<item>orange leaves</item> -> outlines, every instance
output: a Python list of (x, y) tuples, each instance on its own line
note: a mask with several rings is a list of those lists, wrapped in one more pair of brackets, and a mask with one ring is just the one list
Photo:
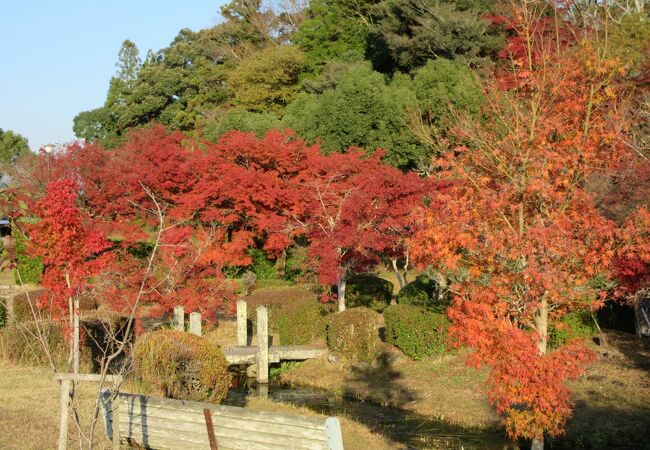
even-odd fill
[[(453, 275), (456, 301), (448, 312), (453, 324), (451, 330), (458, 343), (474, 347), (473, 363), (490, 366), (490, 399), (505, 417), (505, 424), (512, 435), (539, 439), (545, 431), (553, 435), (560, 433), (571, 410), (565, 381), (578, 375), (592, 358), (581, 346), (571, 344), (544, 355), (546, 349), (538, 347), (540, 337), (547, 334), (544, 317), (554, 320), (571, 310), (598, 306), (603, 300), (602, 288), (592, 287), (592, 279), (610, 273), (617, 239), (614, 223), (601, 217), (583, 186), (593, 175), (615, 170), (629, 153), (623, 142), (625, 127), (620, 111), (617, 61), (604, 60), (589, 46), (577, 44), (574, 27), (542, 14), (548, 4), (510, 2), (512, 13), (508, 23), (514, 35), (500, 55), (509, 60), (486, 86), (488, 106), (482, 123), (460, 118), (456, 133), (464, 146), (440, 158), (443, 166), (434, 176), (454, 183), (434, 193), (431, 207), (418, 213), (419, 229), (410, 240), (411, 254), (417, 263)], [(643, 254), (642, 217), (628, 234), (630, 245), (624, 254)], [(636, 277), (645, 262), (627, 259), (628, 274)]]

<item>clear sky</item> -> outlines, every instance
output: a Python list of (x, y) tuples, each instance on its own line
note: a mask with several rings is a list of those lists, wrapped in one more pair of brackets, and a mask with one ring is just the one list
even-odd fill
[(101, 106), (106, 96), (110, 78), (116, 71), (117, 54), (124, 39), (130, 39), (135, 42), (144, 58), (148, 49), (158, 50), (169, 45), (180, 29), (185, 28), (196, 30), (212, 26), (220, 21), (219, 8), (226, 0), (8, 0), (2, 2), (0, 17), (0, 128), (13, 130), (28, 138), (31, 149), (36, 149), (48, 143), (63, 143), (74, 139), (72, 120), (79, 112)]

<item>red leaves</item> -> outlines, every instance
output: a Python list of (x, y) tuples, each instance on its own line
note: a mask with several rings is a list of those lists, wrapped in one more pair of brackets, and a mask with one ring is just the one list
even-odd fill
[(33, 254), (42, 258), (45, 268), (42, 285), (51, 293), (53, 302), (56, 307), (55, 314), (66, 315), (68, 306), (68, 298), (79, 293), (88, 285), (90, 277), (99, 273), (110, 262), (110, 254), (106, 252), (111, 246), (102, 232), (98, 231), (96, 222), (78, 208), (77, 203), (78, 197), (75, 183), (67, 178), (48, 184), (46, 196), (35, 204), (34, 213), (40, 220), (29, 228), (32, 245), (29, 249)]
[[(483, 123), (459, 117), (458, 136), (465, 146), (443, 158), (443, 170), (434, 175), (443, 180), (456, 180), (448, 188), (434, 192), (432, 207), (419, 216), (419, 229), (410, 242), (412, 255), (421, 265), (432, 265), (453, 278), (451, 287), (457, 299), (448, 313), (453, 323), (451, 330), (458, 343), (474, 347), (473, 363), (490, 366), (490, 400), (505, 417), (505, 424), (512, 435), (538, 439), (545, 433), (560, 434), (570, 410), (566, 381), (579, 375), (591, 358), (585, 350), (574, 343), (546, 354), (547, 320), (554, 321), (570, 310), (598, 308), (605, 293), (592, 282), (598, 276), (609, 276), (617, 237), (613, 223), (599, 215), (589, 194), (584, 189), (585, 181), (594, 175), (614, 171), (628, 155), (623, 138), (625, 120), (619, 114), (616, 62), (600, 60), (596, 51), (569, 38), (567, 24), (555, 24), (533, 10), (535, 3), (514, 5), (509, 24), (513, 36), (502, 53), (510, 62), (497, 72), (485, 91), (489, 102)], [(636, 262), (629, 261), (630, 274), (635, 277), (647, 238), (642, 221), (634, 223), (626, 237)]]

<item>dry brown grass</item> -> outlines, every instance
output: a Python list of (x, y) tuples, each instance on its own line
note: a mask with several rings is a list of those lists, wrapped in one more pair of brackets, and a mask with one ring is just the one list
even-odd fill
[[(0, 360), (0, 449), (25, 450), (31, 449), (38, 450), (56, 448), (58, 437), (59, 411), (59, 384), (54, 380), (50, 371), (39, 367), (16, 366), (4, 360)], [(76, 390), (82, 418), (89, 418), (93, 407), (98, 385), (92, 383), (79, 383)], [(103, 431), (103, 426), (100, 422), (95, 443), (97, 449), (111, 448), (111, 443), (107, 440)], [(79, 448), (78, 435), (70, 417), (68, 437), (68, 448)], [(82, 425), (87, 431), (88, 422), (83, 420)]]
[[(348, 450), (367, 450), (371, 449), (376, 450), (397, 450), (405, 448), (404, 446), (388, 439), (381, 435), (374, 433), (364, 426), (348, 418), (339, 416), (342, 431), (344, 448)], [(312, 411), (308, 408), (274, 402), (268, 399), (256, 398), (249, 398), (246, 406), (255, 409), (271, 411), (276, 411), (315, 417), (326, 417)]]
[[(296, 368), (282, 374), (282, 380), (290, 384), (307, 385), (331, 391), (337, 395), (375, 401), (382, 405), (395, 407), (464, 427), (495, 427), (498, 423), (498, 418), (486, 400), (485, 391), (486, 373), (469, 367), (465, 365), (463, 356), (427, 357), (419, 361), (412, 361), (398, 356), (395, 363), (376, 364), (363, 368), (356, 367), (349, 365), (329, 363), (325, 358), (307, 361)], [(396, 356), (396, 351), (385, 345), (384, 357), (389, 361)]]

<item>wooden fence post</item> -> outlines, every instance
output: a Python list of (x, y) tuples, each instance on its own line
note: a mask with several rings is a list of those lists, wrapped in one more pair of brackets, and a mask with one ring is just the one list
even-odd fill
[(58, 445), (58, 450), (66, 450), (67, 446), (68, 422), (68, 404), (70, 392), (70, 380), (61, 380), (60, 401), (60, 423)]
[(184, 325), (184, 307), (182, 306), (176, 306), (174, 309), (173, 328), (176, 330), (180, 331), (184, 331), (185, 326)]
[(266, 307), (261, 306), (257, 308), (257, 330), (258, 352), (257, 361), (258, 365), (257, 378), (257, 383), (268, 383), (268, 374), (269, 370), (268, 365), (269, 361), (268, 332), (268, 312)]
[(248, 346), (247, 323), (247, 303), (243, 300), (239, 300), (237, 303), (237, 346)]
[(113, 450), (120, 450), (120, 441), (121, 439), (119, 425), (119, 406), (120, 400), (119, 393), (117, 393), (112, 401), (112, 428)]
[(192, 333), (196, 335), (201, 336), (202, 332), (201, 327), (201, 314), (198, 312), (192, 312), (189, 317), (189, 329), (190, 333)]

